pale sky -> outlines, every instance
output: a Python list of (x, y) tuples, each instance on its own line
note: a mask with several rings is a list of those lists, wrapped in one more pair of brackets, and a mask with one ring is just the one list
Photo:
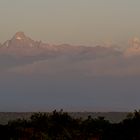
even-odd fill
[(140, 37), (140, 28), (139, 30), (140, 20), (139, 16), (140, 10), (140, 0), (0, 0), (0, 42), (2, 43), (6, 40), (11, 38), (17, 31), (23, 31), (34, 39), (37, 40), (41, 40), (48, 43), (61, 44), (61, 43), (80, 44), (84, 44), (91, 45), (97, 43), (107, 42), (111, 42), (115, 44), (118, 44), (122, 42), (126, 42), (130, 39), (134, 37)]

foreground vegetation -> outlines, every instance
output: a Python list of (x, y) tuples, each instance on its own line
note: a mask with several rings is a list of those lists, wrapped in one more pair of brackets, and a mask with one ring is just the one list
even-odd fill
[(10, 121), (7, 125), (0, 125), (0, 140), (140, 140), (140, 111), (135, 111), (135, 112), (128, 115), (126, 119), (119, 123), (111, 123), (108, 121), (103, 117), (94, 118), (94, 119), (89, 116), (88, 118), (84, 120), (79, 118), (80, 119), (76, 119), (72, 117), (66, 113), (61, 110), (62, 111), (56, 112), (58, 111), (54, 111), (50, 114), (42, 113), (36, 113), (31, 116), (30, 119), (24, 120), (26, 119), (19, 119), (14, 121)]

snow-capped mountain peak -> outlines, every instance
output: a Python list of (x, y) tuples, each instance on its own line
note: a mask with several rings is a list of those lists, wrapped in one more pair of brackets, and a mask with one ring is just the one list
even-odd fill
[(26, 48), (37, 47), (38, 46), (38, 42), (37, 42), (33, 40), (29, 37), (28, 37), (23, 33), (25, 32), (20, 32), (22, 31), (18, 32), (12, 37), (13, 38), (5, 42), (2, 46), (2, 47), (11, 48)]
[(18, 32), (14, 35), (14, 37), (13, 38), (18, 40), (22, 40), (26, 38), (27, 38), (24, 33), (25, 32), (20, 32), (22, 31)]

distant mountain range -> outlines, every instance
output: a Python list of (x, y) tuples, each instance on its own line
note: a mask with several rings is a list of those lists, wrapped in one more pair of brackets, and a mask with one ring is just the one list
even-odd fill
[(3, 44), (1, 45), (0, 49), (0, 53), (4, 53), (12, 55), (14, 54), (19, 55), (32, 56), (42, 54), (61, 54), (61, 55), (64, 54), (81, 54), (87, 56), (94, 57), (97, 55), (103, 56), (106, 55), (112, 55), (121, 53), (113, 48), (107, 48), (100, 46), (91, 47), (85, 46), (75, 46), (67, 44), (57, 45), (52, 45), (45, 43), (44, 43), (40, 41), (35, 41), (29, 37), (28, 37), (23, 33), (25, 32), (18, 32), (11, 38), (13, 39), (8, 40)]
[(118, 50), (114, 47), (95, 46), (77, 46), (66, 44), (56, 45), (52, 45), (45, 43), (44, 43), (41, 41), (35, 41), (29, 37), (24, 34), (24, 32), (17, 32), (11, 39), (6, 41), (2, 44), (0, 44), (0, 54), (4, 54), (22, 56), (30, 56), (43, 55), (41, 54), (47, 55), (51, 55), (49, 56), (56, 55), (60, 55), (64, 54), (71, 55), (79, 55), (77, 54), (83, 55), (87, 57), (91, 57), (102, 56), (102, 57), (107, 55), (119, 55), (124, 54), (124, 56), (127, 56), (140, 55), (140, 41), (138, 38), (134, 38), (131, 43), (131, 46), (125, 49), (123, 52)]
[[(140, 56), (140, 42), (138, 38), (134, 38), (131, 42), (131, 46), (123, 50), (119, 50), (115, 47), (95, 46), (86, 46), (78, 45), (80, 46), (65, 44), (57, 45), (53, 45), (45, 43), (41, 41), (35, 41), (29, 37), (24, 34), (24, 32), (17, 32), (11, 39), (4, 42), (0, 47), (0, 60), (1, 70), (6, 69), (13, 72), (18, 71), (23, 72), (24, 69), (26, 72), (33, 71), (49, 74), (56, 70), (58, 74), (58, 70), (71, 73), (73, 71), (77, 73), (76, 75), (80, 73), (80, 72), (84, 75), (88, 74), (89, 75), (100, 75), (98, 76), (105, 75), (120, 75), (120, 74), (124, 75), (128, 73), (133, 74), (139, 73), (138, 62), (139, 58), (135, 58)], [(57, 65), (61, 65), (61, 68), (59, 67)], [(65, 66), (66, 70), (63, 69)], [(136, 63), (135, 65), (132, 63)]]

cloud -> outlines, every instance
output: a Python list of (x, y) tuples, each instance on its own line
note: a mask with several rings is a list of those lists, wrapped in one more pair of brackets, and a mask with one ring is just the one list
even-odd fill
[(99, 57), (95, 59), (87, 59), (83, 60), (77, 59), (75, 57), (75, 61), (68, 58), (59, 57), (54, 59), (46, 60), (34, 61), (33, 63), (27, 64), (22, 65), (13, 67), (8, 70), (10, 72), (27, 75), (35, 75), (40, 74), (38, 75), (61, 76), (80, 76), (93, 77), (112, 76), (123, 76), (121, 77), (128, 76), (133, 76), (140, 75), (140, 67), (139, 63), (140, 57), (135, 57), (127, 58), (123, 56), (110, 56), (106, 57)]
[(140, 88), (139, 89), (140, 77), (140, 56), (136, 55), (129, 57), (123, 56), (125, 54), (112, 51), (99, 47), (101, 48), (94, 48), (94, 50), (90, 49), (91, 50), (86, 49), (74, 54), (73, 52), (69, 53), (65, 53), (58, 55), (43, 55), (28, 57), (22, 56), (18, 57), (0, 56), (0, 64), (3, 69), (0, 73), (0, 91), (1, 99), (0, 97), (1, 110), (5, 105), (5, 109), (8, 106), (7, 110), (22, 111), (30, 111), (35, 110), (35, 111), (48, 109), (49, 107), (56, 108), (61, 108), (74, 110), (75, 108), (83, 110), (83, 108), (92, 110), (95, 109), (98, 111), (100, 110), (104, 111), (104, 109), (109, 110), (116, 110), (121, 111), (140, 108), (139, 98), (140, 98), (139, 94)]

